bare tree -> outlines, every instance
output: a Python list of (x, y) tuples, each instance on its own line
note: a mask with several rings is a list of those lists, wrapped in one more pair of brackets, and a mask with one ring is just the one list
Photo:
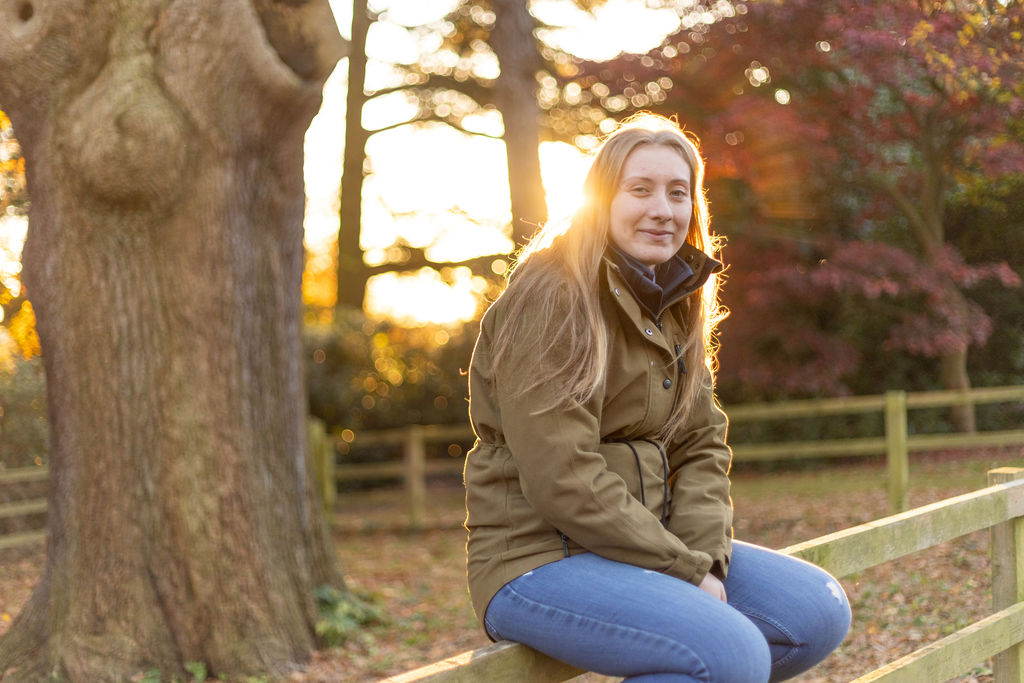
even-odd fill
[[(404, 27), (417, 34), (435, 33), (441, 37), (441, 51), (458, 56), (460, 66), (440, 65), (435, 54), (424, 54), (419, 62), (396, 67), (405, 77), (402, 83), (373, 91), (365, 90), (365, 33), (376, 17), (366, 11), (366, 0), (355, 0), (353, 19), (346, 120), (346, 142), (339, 231), (337, 301), (340, 306), (361, 307), (367, 279), (376, 272), (409, 270), (427, 265), (438, 268), (453, 264), (432, 262), (421, 252), (408, 262), (388, 264), (380, 268), (366, 268), (359, 245), (360, 208), (366, 142), (371, 135), (410, 123), (441, 122), (466, 133), (490, 137), (478, 130), (471, 130), (462, 124), (468, 114), (495, 109), (501, 114), (509, 180), (512, 238), (515, 245), (523, 245), (547, 216), (538, 149), (542, 136), (542, 114), (538, 98), (538, 75), (554, 68), (541, 54), (542, 45), (534, 31), (540, 25), (522, 0), (463, 0), (436, 25)], [(362, 108), (368, 101), (402, 92), (417, 103), (417, 111), (410, 119), (372, 130), (363, 129), (361, 120)], [(500, 72), (496, 79), (460, 65), (489, 50), (498, 60)], [(580, 8), (590, 10), (602, 0), (574, 0)], [(457, 107), (450, 106), (450, 94), (463, 98)], [(485, 263), (478, 259), (465, 264), (475, 268)], [(480, 273), (492, 275), (487, 267)]]
[(342, 184), (340, 193), (339, 224), (337, 256), (337, 287), (336, 306), (362, 309), (368, 275), (360, 244), (361, 222), (361, 205), (367, 142), (371, 134), (362, 125), (363, 106), (366, 102), (365, 81), (367, 59), (366, 52), (366, 37), (371, 21), (366, 0), (353, 0), (351, 31), (352, 39), (348, 59), (348, 83), (346, 99), (345, 132)]
[(502, 116), (506, 151), (512, 213), (512, 238), (517, 245), (524, 244), (540, 224), (547, 220), (547, 210), (542, 183), (538, 146), (540, 142), (540, 107), (537, 100), (537, 75), (543, 65), (533, 31), (535, 23), (525, 3), (518, 0), (491, 0), (496, 15), (491, 35), (491, 45), (498, 58), (501, 70), (494, 93), (495, 103)]
[(0, 0), (0, 99), (23, 145), (32, 204), (22, 272), (36, 315), (46, 368), (52, 452), (46, 565), (34, 593), (0, 645), (0, 671), (18, 680), (122, 681), (151, 668), (182, 678), (186, 662), (203, 662), (211, 675), (284, 674), (315, 647), (315, 586), (343, 582), (311, 488), (305, 457), (306, 402), (300, 355), (303, 190), (301, 138), (320, 101), (321, 85), (345, 49), (326, 0), (223, 0), (219, 2), (152, 0)]

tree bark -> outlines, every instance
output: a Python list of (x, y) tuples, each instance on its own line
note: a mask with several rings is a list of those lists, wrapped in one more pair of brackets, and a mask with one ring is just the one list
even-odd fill
[(547, 220), (547, 209), (541, 175), (539, 156), (540, 128), (540, 111), (537, 96), (537, 75), (541, 66), (536, 39), (533, 33), (534, 23), (526, 4), (520, 0), (492, 0), (492, 6), (496, 17), (491, 37), (492, 47), (499, 60), (500, 72), (494, 96), (495, 103), (502, 116), (508, 169), (512, 218), (512, 236), (516, 245), (524, 244), (540, 225)]
[[(874, 174), (874, 183), (889, 195), (908, 222), (912, 236), (929, 266), (937, 270), (946, 242), (944, 221), (947, 185), (942, 160), (946, 156), (935, 151), (941, 146), (935, 138), (934, 128), (929, 127), (919, 141), (921, 155), (924, 160), (920, 185), (916, 202), (900, 189), (895, 180), (882, 174)], [(939, 355), (939, 380), (943, 389), (965, 391), (971, 387), (967, 366), (970, 333), (967, 329), (967, 303), (964, 294), (954, 281), (948, 280), (945, 290), (945, 305), (948, 310), (947, 318), (961, 327), (955, 331), (963, 340), (962, 346), (943, 350)], [(953, 405), (949, 410), (949, 420), (957, 432), (974, 432), (976, 428), (976, 414), (973, 404)], [(927, 114), (920, 117), (931, 122), (935, 117)]]
[[(939, 376), (942, 387), (947, 390), (966, 391), (972, 387), (967, 367), (969, 332), (964, 328), (961, 332), (964, 342), (961, 346), (944, 350), (939, 357)], [(954, 430), (958, 432), (971, 433), (976, 431), (976, 412), (973, 404), (963, 404), (950, 407), (949, 418)], [(952, 281), (947, 286), (946, 305), (953, 313), (950, 318), (960, 322), (961, 327), (966, 325), (968, 304), (964, 295)]]
[(366, 148), (370, 133), (362, 126), (362, 111), (367, 98), (364, 91), (367, 58), (365, 50), (366, 36), (371, 22), (366, 0), (354, 0), (351, 33), (352, 37), (348, 60), (348, 88), (346, 100), (345, 139), (342, 184), (340, 198), (337, 261), (336, 306), (362, 310), (366, 286), (369, 275), (363, 259), (363, 252), (360, 244), (361, 226), (361, 208)]
[[(946, 232), (944, 223), (947, 181), (942, 159), (948, 156), (936, 151), (941, 148), (940, 136), (935, 129), (936, 114), (929, 112), (922, 118), (926, 123), (924, 134), (919, 142), (924, 165), (919, 193), (918, 216), (924, 229), (918, 232), (917, 237), (927, 262), (938, 271), (941, 252), (946, 245)], [(942, 388), (950, 390), (967, 391), (971, 386), (967, 363), (971, 335), (968, 329), (968, 303), (962, 289), (951, 279), (947, 279), (945, 287), (945, 303), (951, 324), (958, 327), (957, 332), (963, 341), (961, 345), (943, 350), (939, 356), (939, 376)], [(976, 412), (973, 404), (952, 405), (949, 410), (949, 419), (956, 432), (970, 433), (976, 431)], [(907, 215), (912, 222), (916, 217)]]
[[(965, 391), (970, 389), (971, 385), (967, 369), (967, 349), (945, 352), (940, 358), (940, 375), (943, 387), (947, 389)], [(950, 420), (955, 430), (959, 432), (971, 433), (976, 431), (976, 416), (973, 404), (966, 404), (950, 407)]]
[(17, 680), (122, 681), (148, 669), (184, 679), (184, 663), (204, 662), (212, 676), (283, 675), (315, 647), (315, 585), (342, 583), (306, 465), (306, 406), (300, 346), (303, 203), (302, 137), (319, 104), (322, 84), (344, 49), (326, 0), (224, 0), (215, 3), (162, 0), (0, 0), (0, 98), (23, 145), (32, 200), (22, 273), (35, 310), (47, 377), (51, 448), (47, 559), (40, 583), (0, 646), (0, 671)]

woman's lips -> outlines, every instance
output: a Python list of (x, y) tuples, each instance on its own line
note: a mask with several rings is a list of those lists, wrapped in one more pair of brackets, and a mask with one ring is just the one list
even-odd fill
[(639, 232), (644, 235), (652, 239), (661, 240), (666, 239), (670, 239), (674, 234), (670, 231), (641, 230)]

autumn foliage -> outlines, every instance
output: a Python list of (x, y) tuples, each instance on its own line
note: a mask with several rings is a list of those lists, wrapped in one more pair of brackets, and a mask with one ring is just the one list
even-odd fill
[[(35, 317), (30, 303), (27, 299), (19, 282), (13, 277), (4, 277), (4, 273), (0, 270), (0, 334), (6, 331), (18, 353), (25, 358), (30, 358), (39, 354), (39, 342), (35, 330)], [(5, 113), (0, 109), (0, 223), (4, 217), (23, 214), (27, 207), (27, 194), (25, 178), (25, 160), (21, 153), (20, 147), (14, 137), (11, 122)], [(17, 254), (9, 253), (4, 241), (0, 239), (0, 260), (17, 261)], [(5, 357), (4, 349), (0, 347), (0, 362)]]
[[(1023, 270), (1010, 251), (995, 249), (963, 256), (964, 235), (950, 238), (949, 207), (1006, 201), (1003, 184), (1024, 173), (1024, 7), (1021, 3), (788, 0), (700, 6), (684, 17), (679, 31), (646, 55), (625, 55), (606, 63), (585, 64), (563, 84), (563, 97), (552, 109), (552, 119), (571, 119), (569, 96), (581, 90), (608, 115), (618, 117), (643, 107), (674, 116), (700, 135), (707, 156), (711, 203), (717, 230), (730, 238), (726, 256), (732, 266), (724, 295), (734, 314), (723, 326), (722, 374), (726, 385), (748, 396), (830, 394), (877, 389), (880, 383), (906, 381), (899, 373), (863, 382), (868, 354), (936, 359), (926, 386), (967, 387), (967, 349), (983, 347), (992, 335), (992, 312), (971, 296), (980, 287), (1018, 288)], [(970, 429), (969, 416), (957, 425)]]
[[(544, 137), (589, 147), (620, 118), (641, 108), (674, 116), (701, 139), (706, 154), (715, 227), (728, 238), (729, 282), (723, 294), (734, 315), (723, 325), (722, 387), (745, 397), (869, 392), (883, 384), (924, 387), (962, 386), (979, 365), (967, 359), (990, 343), (1001, 322), (995, 290), (1016, 291), (1024, 268), (1012, 249), (999, 249), (987, 235), (1013, 228), (1007, 221), (952, 229), (949, 214), (1010, 202), (1006, 188), (1024, 174), (1024, 6), (1017, 2), (898, 2), (894, 0), (768, 0), (679, 6), (680, 28), (649, 53), (591, 63), (565, 52), (548, 39), (554, 29), (535, 17), (536, 46), (541, 59), (536, 92)], [(417, 106), (413, 121), (441, 121), (458, 129), (494, 110), (494, 85), (499, 72), (491, 40), (496, 10), (487, 2), (463, 2), (436, 24), (402, 28), (417, 36), (423, 52), (414, 63), (397, 65), (392, 86), (367, 95), (372, 99), (404, 95)], [(1024, 371), (1012, 352), (984, 371), (1011, 382)], [(881, 377), (869, 359), (876, 351), (901, 360), (897, 366), (916, 369)], [(307, 293), (328, 287), (308, 280)]]
[(24, 204), (27, 199), (25, 192), (25, 161), (21, 154), (20, 147), (14, 138), (12, 125), (6, 114), (0, 109), (0, 216), (23, 209)]

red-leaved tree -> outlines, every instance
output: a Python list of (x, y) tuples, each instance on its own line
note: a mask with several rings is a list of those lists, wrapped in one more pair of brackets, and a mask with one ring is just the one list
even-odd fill
[[(965, 289), (983, 278), (996, 278), (1006, 286), (1020, 285), (1019, 277), (1003, 264), (966, 264), (947, 241), (945, 212), (949, 201), (960, 187), (976, 178), (1024, 172), (1024, 144), (1012, 131), (1024, 112), (1024, 53), (1019, 35), (1024, 26), (1024, 7), (1019, 3), (834, 1), (787, 0), (782, 3), (752, 3), (748, 15), (751, 61), (747, 73), (755, 90), (771, 90), (774, 98), (829, 134), (823, 143), (840, 174), (824, 171), (822, 177), (855, 185), (862, 191), (857, 230), (832, 248), (827, 267), (818, 268), (807, 283), (821, 291), (867, 295), (900, 294), (919, 305), (902, 309), (885, 343), (938, 359), (940, 383), (950, 389), (968, 389), (967, 356), (969, 346), (984, 343), (990, 332), (987, 316), (965, 296)], [(956, 429), (974, 430), (974, 412), (966, 406), (951, 415)]]
[[(990, 331), (989, 317), (964, 292), (984, 278), (1015, 287), (1021, 279), (1004, 264), (966, 263), (948, 241), (946, 209), (962, 188), (1024, 170), (1024, 47), (1024, 4), (992, 2), (912, 2), (889, 0), (779, 0), (695, 8), (677, 33), (651, 53), (581, 66), (572, 89), (597, 94), (586, 102), (617, 118), (644, 107), (674, 116), (700, 134), (709, 160), (709, 179), (721, 188), (733, 179), (743, 191), (711, 194), (716, 221), (735, 235), (729, 258), (753, 273), (736, 273), (730, 287), (740, 290), (732, 302), (739, 315), (757, 326), (758, 338), (730, 341), (747, 347), (740, 355), (759, 352), (790, 359), (793, 372), (761, 362), (743, 365), (773, 387), (802, 392), (841, 392), (841, 374), (856, 368), (856, 355), (844, 338), (843, 321), (822, 320), (816, 297), (855, 298), (886, 303), (888, 327), (878, 345), (937, 358), (937, 382), (950, 389), (968, 388), (967, 348), (985, 343)], [(973, 411), (964, 407), (951, 416), (958, 430), (974, 429)], [(738, 243), (768, 234), (785, 239), (743, 250)], [(822, 374), (808, 373), (810, 358)]]

